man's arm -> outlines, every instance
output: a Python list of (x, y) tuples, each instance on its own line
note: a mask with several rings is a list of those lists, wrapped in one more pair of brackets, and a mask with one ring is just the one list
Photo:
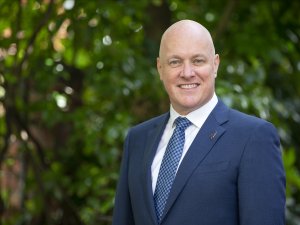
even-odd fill
[(124, 149), (121, 166), (119, 179), (116, 193), (114, 209), (113, 217), (113, 221), (112, 225), (134, 225), (134, 221), (133, 216), (128, 186), (128, 162), (129, 154), (128, 150), (129, 140), (129, 133), (128, 135), (125, 142)]
[(285, 175), (282, 161), (279, 138), (273, 125), (269, 123), (264, 123), (263, 125), (259, 126), (255, 129), (246, 146), (241, 160), (238, 181), (239, 211), (240, 221), (240, 225), (285, 225)]

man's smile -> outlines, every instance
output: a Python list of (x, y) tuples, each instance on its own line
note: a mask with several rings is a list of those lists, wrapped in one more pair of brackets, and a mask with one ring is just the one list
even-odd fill
[(177, 86), (183, 89), (192, 89), (197, 87), (201, 84), (197, 83), (192, 83), (194, 84), (181, 84)]

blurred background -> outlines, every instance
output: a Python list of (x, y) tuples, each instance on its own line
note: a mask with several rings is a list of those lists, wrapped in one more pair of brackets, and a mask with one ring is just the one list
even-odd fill
[(0, 0), (0, 195), (0, 225), (105, 225), (111, 223), (114, 196), (121, 158), (123, 141), (129, 127), (168, 110), (169, 102), (156, 71), (156, 60), (161, 34), (170, 24), (181, 19), (192, 19), (201, 23), (211, 31), (215, 42), (216, 50), (220, 55), (221, 63), (216, 84), (218, 95), (227, 105), (270, 121), (277, 127), (281, 140), (287, 179), (287, 225), (300, 225), (300, 217), (300, 100), (300, 1), (296, 0), (142, 0), (38, 0)]

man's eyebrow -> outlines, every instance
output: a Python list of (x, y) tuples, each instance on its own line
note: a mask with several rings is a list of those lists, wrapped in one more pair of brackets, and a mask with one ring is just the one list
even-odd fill
[(171, 55), (167, 58), (170, 59), (174, 58), (181, 59), (181, 57), (177, 55)]
[(193, 55), (192, 58), (202, 57), (206, 57), (206, 55), (202, 54), (195, 54), (197, 55)]
[[(199, 53), (201, 54), (196, 54), (191, 57), (191, 58), (204, 57), (208, 57), (206, 55)], [(170, 59), (175, 58), (179, 59), (183, 58), (178, 55), (170, 55), (170, 56), (166, 58)]]

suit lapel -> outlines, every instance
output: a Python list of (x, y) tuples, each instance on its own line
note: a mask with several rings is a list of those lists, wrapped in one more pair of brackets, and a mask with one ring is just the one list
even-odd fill
[(169, 113), (166, 113), (154, 124), (152, 129), (148, 132), (147, 137), (145, 148), (146, 148), (143, 161), (143, 175), (144, 182), (141, 183), (144, 185), (143, 189), (145, 193), (148, 209), (154, 222), (154, 224), (157, 224), (157, 219), (154, 206), (153, 193), (152, 189), (152, 185), (151, 166), (162, 135), (166, 125), (169, 118)]
[(228, 120), (228, 108), (220, 101), (207, 119), (198, 133), (188, 151), (183, 159), (178, 171), (175, 179), (167, 202), (165, 208), (162, 218), (166, 215), (178, 196), (192, 174), (199, 164), (204, 160), (206, 156), (212, 149), (214, 145), (223, 134), (224, 134), (225, 130), (221, 125)]

